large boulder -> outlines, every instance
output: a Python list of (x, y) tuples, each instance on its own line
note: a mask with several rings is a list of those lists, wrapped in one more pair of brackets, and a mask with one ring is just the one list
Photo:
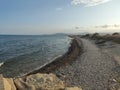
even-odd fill
[(3, 77), (0, 73), (0, 90), (4, 90), (4, 86)]
[(14, 82), (18, 90), (64, 90), (65, 87), (63, 81), (62, 81), (53, 74), (33, 74), (35, 75), (30, 75), (26, 77), (22, 78), (18, 78), (14, 80)]
[(15, 86), (12, 78), (4, 78), (1, 74), (0, 76), (0, 90), (16, 90), (16, 87)]
[[(18, 90), (16, 89), (14, 82), (12, 78), (3, 78), (4, 81), (4, 86), (5, 86), (5, 88), (8, 88), (8, 85), (11, 87), (11, 89), (5, 89), (5, 90)], [(6, 83), (8, 83), (8, 85)], [(5, 82), (7, 82), (5, 83)]]
[(13, 80), (12, 78), (4, 78), (1, 74), (0, 77), (0, 90), (82, 90), (81, 88), (75, 87), (66, 87), (63, 82), (64, 81), (62, 81), (53, 74), (32, 74), (34, 75), (30, 75), (25, 77), (18, 78)]

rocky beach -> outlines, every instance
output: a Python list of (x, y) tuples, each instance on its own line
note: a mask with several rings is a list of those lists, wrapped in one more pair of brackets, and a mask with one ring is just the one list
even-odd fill
[[(117, 53), (117, 62), (116, 63), (116, 58), (114, 56), (116, 53), (112, 53), (108, 50), (112, 49), (112, 51), (116, 49), (120, 50), (118, 46), (119, 46), (119, 44), (115, 42), (107, 40), (106, 39), (106, 44), (107, 42), (109, 46), (106, 45), (104, 46), (108, 47), (107, 51), (107, 53), (105, 49), (100, 48), (96, 42), (100, 42), (99, 41), (96, 37), (96, 41), (95, 39), (91, 39), (90, 37), (86, 38), (81, 38), (81, 36), (72, 36), (75, 37), (77, 39), (78, 45), (82, 48), (79, 48), (82, 53), (83, 54), (79, 54), (77, 58), (71, 63), (65, 64), (63, 63), (61, 63), (65, 65), (59, 67), (58, 65), (57, 65), (54, 63), (47, 66), (41, 69), (40, 73), (53, 73), (57, 75), (64, 81), (65, 81), (67, 86), (82, 86), (83, 90), (109, 90), (107, 89), (113, 90), (117, 90), (119, 87), (119, 82), (117, 82), (119, 78), (119, 64), (118, 62), (120, 61), (119, 58), (120, 53)], [(113, 46), (110, 46), (111, 44), (109, 44), (110, 42), (117, 46), (113, 48), (110, 48)], [(50, 67), (55, 67), (54, 69)], [(113, 38), (113, 40), (117, 40), (115, 39)], [(102, 35), (101, 37), (103, 37)], [(93, 35), (94, 37), (94, 34)], [(69, 62), (69, 59), (68, 60)], [(63, 78), (64, 77), (66, 78)]]
[[(43, 67), (37, 70), (30, 72), (27, 74), (21, 77), (12, 79), (16, 88), (17, 89), (9, 89), (10, 90), (57, 90), (119, 90), (120, 88), (120, 44), (119, 46), (120, 35), (116, 34), (110, 35), (106, 37), (106, 35), (93, 34), (89, 35), (88, 34), (84, 35), (72, 35), (69, 37), (73, 38), (71, 45), (66, 53), (62, 56), (47, 64)], [(117, 37), (117, 39), (113, 39), (116, 38)], [(9, 90), (7, 89), (5, 89), (5, 90)]]
[(0, 5), (0, 90), (120, 90), (120, 0), (1, 0)]
[[(73, 86), (69, 87), (71, 86), (68, 87), (65, 81), (64, 82), (65, 78), (64, 75), (63, 75), (59, 73), (57, 74), (53, 73), (54, 71), (55, 70), (68, 65), (71, 63), (72, 64), (77, 58), (80, 54), (82, 50), (81, 46), (81, 42), (79, 42), (77, 38), (75, 36), (71, 36), (72, 39), (73, 37), (72, 43), (71, 41), (71, 46), (69, 47), (68, 52), (67, 52), (62, 56), (47, 64), (43, 67), (39, 69), (26, 74), (26, 75), (21, 76), (16, 78), (10, 78), (4, 77), (2, 74), (0, 77), (1, 81), (0, 79), (1, 86), (0, 84), (0, 90), (82, 90), (80, 86), (79, 87), (77, 86), (71, 87)], [(60, 79), (63, 78), (64, 80)], [(54, 74), (51, 74), (52, 73)]]

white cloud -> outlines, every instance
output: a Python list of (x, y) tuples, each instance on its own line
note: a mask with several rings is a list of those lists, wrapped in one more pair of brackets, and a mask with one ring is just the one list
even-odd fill
[(81, 26), (83, 27), (79, 26), (74, 27), (75, 30), (78, 30), (82, 32), (88, 32), (92, 33), (97, 32), (120, 32), (120, 24), (107, 24), (103, 25), (91, 26)]
[(89, 6), (94, 6), (105, 3), (110, 1), (112, 0), (72, 0), (71, 3), (73, 5), (78, 5), (83, 4), (88, 7)]
[(112, 28), (116, 29), (120, 29), (120, 25), (118, 24), (114, 24), (112, 25), (104, 25), (94, 26), (94, 28), (99, 28), (108, 29), (106, 28), (111, 29), (111, 28), (114, 29)]

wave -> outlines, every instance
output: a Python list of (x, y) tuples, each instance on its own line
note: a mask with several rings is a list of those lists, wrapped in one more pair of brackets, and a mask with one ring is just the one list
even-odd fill
[(1, 62), (0, 65), (0, 67), (5, 63), (3, 62)]
[(80, 45), (79, 44), (78, 40), (77, 39), (73, 39), (72, 43), (71, 43), (69, 48), (67, 52), (61, 56), (61, 55), (57, 57), (54, 58), (54, 59), (47, 63), (43, 65), (39, 68), (38, 68), (35, 70), (30, 72), (26, 75), (25, 76), (38, 73), (50, 73), (54, 71), (55, 70), (56, 70), (61, 67), (72, 62), (77, 59), (77, 57), (81, 54), (82, 50), (82, 46)]
[(29, 74), (39, 70), (47, 65), (51, 63), (57, 59), (63, 56), (65, 54), (61, 55), (63, 54), (59, 55), (55, 57), (46, 63), (38, 67), (31, 71), (25, 73), (21, 73), (21, 74), (13, 78), (17, 78), (28, 75)]

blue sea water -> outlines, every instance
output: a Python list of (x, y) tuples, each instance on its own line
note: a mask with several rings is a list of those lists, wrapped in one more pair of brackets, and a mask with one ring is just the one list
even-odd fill
[(4, 62), (3, 66), (1, 63), (0, 72), (2, 74), (8, 77), (18, 76), (29, 72), (34, 70), (47, 63), (59, 56), (62, 55), (67, 52), (68, 49), (70, 45), (70, 38), (65, 35), (35, 35), (37, 36), (31, 35), (0, 35), (0, 63)]

